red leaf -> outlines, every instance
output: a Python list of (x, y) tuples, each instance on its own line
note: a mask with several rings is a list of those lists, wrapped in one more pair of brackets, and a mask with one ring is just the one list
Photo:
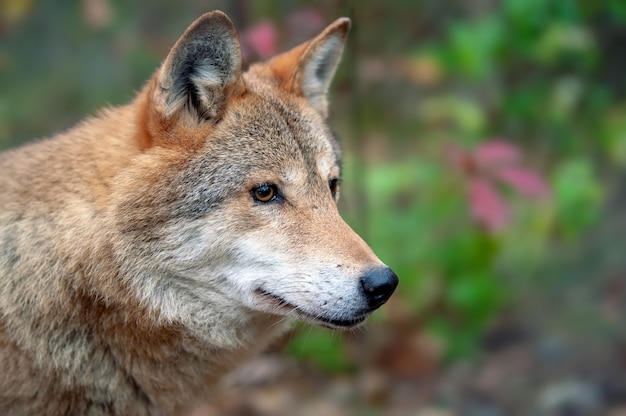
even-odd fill
[(260, 58), (265, 59), (269, 58), (277, 54), (278, 33), (274, 24), (269, 21), (263, 21), (248, 29), (240, 36), (242, 51), (245, 56), (244, 59), (249, 58), (250, 52)]
[(471, 211), (474, 219), (488, 230), (492, 232), (500, 230), (506, 225), (509, 220), (509, 210), (505, 202), (501, 197), (494, 186), (485, 179), (477, 178), (472, 178), (469, 183), (469, 202)]
[(510, 143), (500, 140), (492, 140), (483, 143), (475, 150), (474, 155), (476, 162), (483, 167), (489, 167), (495, 165), (499, 166), (512, 164), (520, 160), (521, 156), (520, 148)]
[(495, 176), (503, 182), (509, 185), (520, 193), (530, 197), (540, 198), (549, 196), (550, 194), (549, 188), (545, 180), (538, 174), (529, 169), (518, 167), (504, 167), (495, 171), (494, 172)]

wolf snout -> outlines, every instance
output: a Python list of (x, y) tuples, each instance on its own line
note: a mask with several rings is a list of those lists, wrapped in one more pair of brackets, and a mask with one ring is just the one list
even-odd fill
[(391, 296), (398, 284), (398, 277), (390, 268), (386, 267), (369, 269), (361, 278), (360, 280), (363, 291), (366, 297), (368, 306), (371, 310), (375, 310), (385, 303)]

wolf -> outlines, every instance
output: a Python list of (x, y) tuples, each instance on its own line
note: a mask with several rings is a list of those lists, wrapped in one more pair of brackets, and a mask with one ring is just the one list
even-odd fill
[(216, 10), (199, 17), (175, 43), (163, 63), (129, 105), (104, 110), (64, 133), (0, 154), (0, 415), (178, 415), (206, 400), (215, 384), (238, 364), (264, 348), (295, 319), (334, 329), (353, 329), (389, 299), (399, 279), (340, 217), (336, 204), (340, 194), (340, 147), (326, 123), (328, 112), (327, 92), (343, 51), (351, 20), (341, 17), (309, 41), (266, 62), (251, 65), (245, 74), (235, 27), (226, 15)]

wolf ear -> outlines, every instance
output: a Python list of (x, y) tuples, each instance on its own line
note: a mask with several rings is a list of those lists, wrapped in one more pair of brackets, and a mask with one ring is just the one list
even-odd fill
[(240, 49), (235, 28), (230, 19), (219, 10), (205, 14), (192, 23), (172, 48), (162, 65), (157, 76), (157, 83), (153, 97), (155, 106), (165, 119), (169, 119), (184, 109), (193, 114), (200, 120), (214, 120), (218, 119), (228, 99), (237, 89), (242, 87), (241, 76), (241, 68), (242, 62)]
[(327, 27), (315, 38), (273, 59), (268, 64), (276, 77), (282, 80), (282, 85), (292, 92), (302, 95), (308, 99), (313, 107), (326, 118), (328, 111), (328, 105), (327, 94), (331, 83), (342, 55), (347, 36), (351, 25), (350, 19), (345, 17), (338, 19)]

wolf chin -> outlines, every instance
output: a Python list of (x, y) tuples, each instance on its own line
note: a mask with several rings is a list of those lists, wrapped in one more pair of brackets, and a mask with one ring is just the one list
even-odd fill
[(199, 17), (182, 35), (154, 75), (129, 105), (106, 109), (63, 134), (0, 154), (0, 414), (21, 415), (140, 415), (179, 414), (206, 400), (213, 385), (227, 372), (264, 347), (295, 319), (335, 329), (354, 328), (390, 297), (397, 284), (397, 276), (378, 259), (362, 239), (340, 218), (336, 204), (340, 191), (340, 152), (326, 121), (328, 112), (327, 91), (341, 56), (351, 21), (339, 18), (315, 38), (243, 73), (239, 44), (233, 23), (218, 10)]

